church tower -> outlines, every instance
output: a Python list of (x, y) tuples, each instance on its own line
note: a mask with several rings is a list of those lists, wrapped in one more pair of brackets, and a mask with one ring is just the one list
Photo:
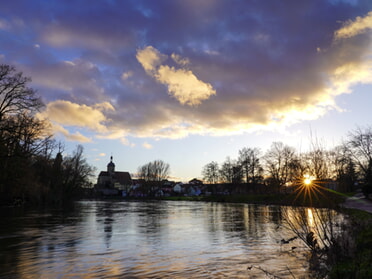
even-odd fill
[(115, 171), (115, 164), (113, 162), (113, 156), (111, 156), (110, 159), (110, 161), (107, 166), (107, 171), (110, 175), (114, 175)]

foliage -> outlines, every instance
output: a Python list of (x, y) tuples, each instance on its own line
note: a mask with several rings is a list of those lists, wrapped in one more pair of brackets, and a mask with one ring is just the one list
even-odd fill
[[(348, 223), (343, 228), (343, 232), (342, 234), (328, 252), (328, 265), (331, 267), (328, 275), (329, 278), (355, 278), (357, 279), (372, 278), (372, 270), (370, 265), (372, 261), (372, 215), (368, 213), (357, 210), (346, 210), (345, 212), (348, 216)], [(349, 245), (349, 249), (344, 249), (345, 245)]]

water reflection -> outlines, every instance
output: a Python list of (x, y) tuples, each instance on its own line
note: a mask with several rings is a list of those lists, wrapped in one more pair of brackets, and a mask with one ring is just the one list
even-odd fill
[[(282, 278), (292, 278), (291, 273), (305, 279), (308, 274), (307, 251), (300, 240), (296, 240), (288, 247), (282, 243), (280, 239), (289, 239), (295, 235), (283, 225), (283, 215), (295, 217), (296, 211), (288, 207), (214, 203), (171, 201), (151, 202), (101, 201), (87, 201), (77, 203), (74, 209), (68, 211), (40, 212), (13, 212), (1, 213), (0, 240), (0, 278), (51, 278), (73, 277), (78, 278), (207, 278), (231, 277), (236, 278), (261, 278), (265, 275), (260, 269), (248, 269), (254, 265), (265, 269)], [(307, 211), (310, 224), (314, 222), (315, 214), (311, 211)], [(294, 245), (298, 248), (294, 252), (290, 247)]]

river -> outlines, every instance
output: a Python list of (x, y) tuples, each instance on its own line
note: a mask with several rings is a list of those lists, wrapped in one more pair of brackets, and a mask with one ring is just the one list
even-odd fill
[(30, 210), (26, 212), (20, 208), (6, 208), (1, 210), (0, 245), (0, 278), (268, 278), (266, 272), (282, 278), (310, 278), (308, 267), (308, 251), (298, 239), (284, 245), (281, 240), (293, 237), (293, 232), (284, 226), (283, 207), (258, 205), (178, 201), (81, 201), (74, 204), (73, 208), (64, 211), (52, 210)]

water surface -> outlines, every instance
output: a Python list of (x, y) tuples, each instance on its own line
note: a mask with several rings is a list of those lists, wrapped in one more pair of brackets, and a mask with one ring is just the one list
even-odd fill
[(1, 214), (0, 241), (0, 278), (267, 278), (262, 269), (282, 278), (308, 278), (308, 252), (299, 240), (295, 240), (288, 244), (282, 244), (281, 239), (290, 239), (294, 234), (283, 225), (283, 210), (292, 210), (287, 207), (235, 204), (176, 201), (82, 201), (76, 203), (73, 209), (66, 211), (40, 211), (18, 212), (14, 209), (3, 210)]

